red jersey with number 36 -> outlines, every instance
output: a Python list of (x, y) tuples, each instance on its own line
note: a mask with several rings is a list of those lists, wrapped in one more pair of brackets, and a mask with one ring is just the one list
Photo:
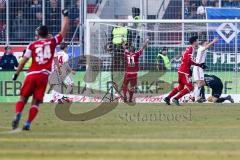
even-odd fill
[(191, 65), (198, 65), (193, 59), (194, 48), (191, 46), (189, 46), (184, 52), (182, 56), (182, 63), (179, 68), (178, 71), (180, 73), (190, 75), (190, 71)]
[(60, 43), (61, 43), (63, 38), (61, 34), (57, 34), (55, 37), (51, 38), (44, 39), (40, 39), (32, 43), (27, 47), (26, 52), (24, 56), (28, 58), (32, 57), (32, 64), (29, 69), (28, 72), (28, 74), (33, 74), (45, 72), (43, 73), (50, 73), (52, 68), (52, 64), (56, 46)]
[(125, 72), (128, 73), (137, 73), (139, 70), (139, 57), (142, 55), (143, 51), (141, 48), (140, 50), (134, 53), (132, 53), (127, 50), (125, 50), (124, 56), (125, 68)]

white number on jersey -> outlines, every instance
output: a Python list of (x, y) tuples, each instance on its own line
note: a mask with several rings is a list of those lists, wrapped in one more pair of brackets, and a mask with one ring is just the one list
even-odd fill
[(133, 55), (128, 55), (127, 58), (129, 67), (130, 66), (135, 66), (135, 62), (134, 57)]
[(45, 59), (50, 59), (52, 55), (51, 54), (50, 46), (49, 45), (45, 45), (47, 46), (41, 47), (36, 48), (36, 54), (37, 54), (36, 58), (36, 62), (38, 62), (38, 64), (44, 64), (48, 62), (49, 61)]

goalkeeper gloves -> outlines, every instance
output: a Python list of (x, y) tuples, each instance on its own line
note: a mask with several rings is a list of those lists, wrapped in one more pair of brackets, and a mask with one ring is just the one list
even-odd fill
[(66, 17), (67, 17), (69, 13), (67, 9), (63, 9), (62, 12), (63, 16)]
[(16, 73), (12, 76), (12, 80), (15, 81), (17, 80), (18, 76), (18, 74)]
[(202, 69), (207, 69), (208, 67), (204, 64), (206, 63), (201, 63), (200, 66)]

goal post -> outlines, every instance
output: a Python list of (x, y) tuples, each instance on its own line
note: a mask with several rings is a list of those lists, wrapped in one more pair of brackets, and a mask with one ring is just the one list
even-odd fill
[[(206, 40), (210, 41), (215, 37), (219, 37), (220, 40), (208, 50), (206, 61), (209, 70), (205, 71), (208, 74), (213, 74), (222, 79), (224, 87), (223, 94), (240, 95), (240, 83), (238, 82), (240, 79), (240, 48), (240, 37), (239, 33), (240, 29), (240, 20), (236, 19), (230, 19), (224, 20), (220, 19), (210, 20), (183, 20), (179, 19), (163, 20), (144, 20), (106, 19), (87, 19), (85, 27), (85, 55), (88, 57), (94, 57), (102, 61), (97, 63), (97, 70), (98, 74), (95, 74), (95, 81), (88, 86), (102, 91), (106, 91), (109, 81), (111, 81), (111, 74), (115, 74), (114, 75), (112, 80), (117, 83), (120, 89), (123, 78), (124, 65), (121, 65), (121, 58), (123, 54), (120, 46), (113, 44), (113, 36), (112, 34), (113, 28), (124, 27), (128, 29), (128, 36), (127, 41), (138, 50), (140, 48), (145, 38), (150, 38), (150, 43), (148, 47), (144, 52), (140, 59), (140, 64), (138, 78), (137, 97), (158, 97), (160, 100), (164, 94), (168, 93), (173, 86), (176, 85), (177, 79), (177, 70), (181, 62), (180, 58), (183, 52), (188, 45), (188, 40), (191, 36), (195, 35), (199, 37), (199, 41)], [(167, 50), (167, 54), (170, 60), (170, 68), (160, 68), (159, 65), (163, 62), (158, 62), (158, 55), (165, 47)], [(87, 58), (87, 68), (91, 66), (94, 62)], [(206, 93), (210, 93), (209, 88)], [(90, 78), (92, 73), (89, 74)], [(236, 100), (239, 102), (239, 98)]]

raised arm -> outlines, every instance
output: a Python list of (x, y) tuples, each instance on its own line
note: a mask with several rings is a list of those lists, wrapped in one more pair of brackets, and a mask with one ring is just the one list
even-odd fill
[(147, 46), (149, 42), (149, 39), (146, 39), (141, 49), (144, 50)]
[(63, 20), (62, 27), (60, 33), (63, 37), (65, 36), (68, 30), (69, 20), (68, 15), (68, 11), (69, 10), (66, 9), (62, 10), (62, 13), (64, 17)]
[(217, 38), (214, 38), (211, 42), (206, 45), (205, 50), (206, 50), (211, 47), (214, 43), (218, 42), (219, 38), (215, 37)]

